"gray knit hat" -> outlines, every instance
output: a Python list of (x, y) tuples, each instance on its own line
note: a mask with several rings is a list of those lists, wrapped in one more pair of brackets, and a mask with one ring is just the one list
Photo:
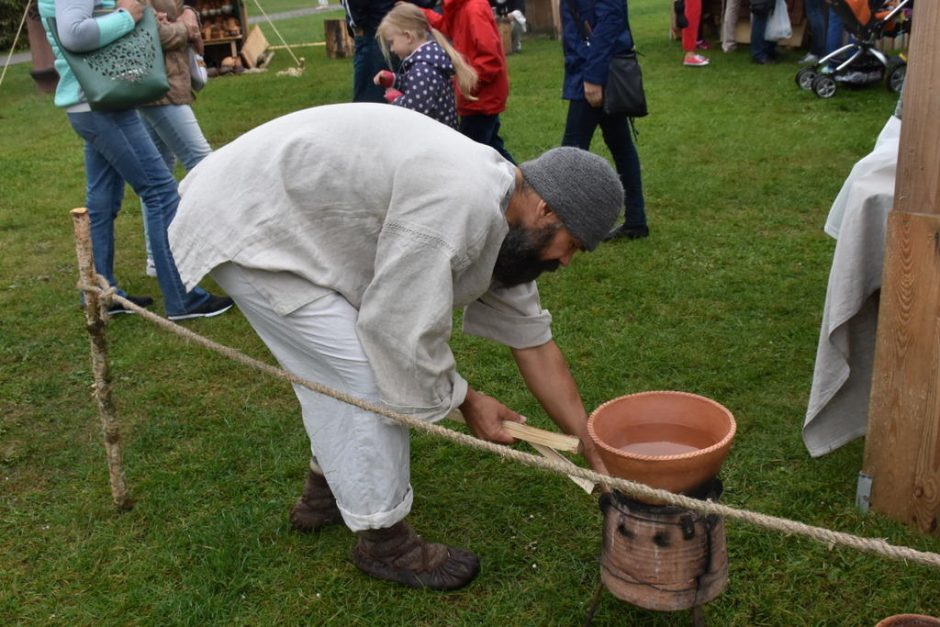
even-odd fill
[(607, 235), (619, 215), (624, 199), (624, 191), (618, 175), (605, 159), (588, 151), (573, 147), (560, 147), (549, 150), (537, 158), (523, 163), (519, 166), (525, 179), (560, 219), (566, 228), (582, 245), (585, 250), (593, 250)]

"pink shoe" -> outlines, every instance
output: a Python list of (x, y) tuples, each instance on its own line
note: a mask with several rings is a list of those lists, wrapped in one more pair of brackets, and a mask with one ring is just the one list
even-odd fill
[(702, 39), (696, 42), (696, 49), (701, 50), (706, 50), (706, 51), (710, 49), (710, 45), (707, 40)]
[(691, 54), (693, 55), (688, 55), (684, 58), (683, 65), (691, 67), (702, 67), (707, 66), (710, 62), (708, 58), (698, 54)]

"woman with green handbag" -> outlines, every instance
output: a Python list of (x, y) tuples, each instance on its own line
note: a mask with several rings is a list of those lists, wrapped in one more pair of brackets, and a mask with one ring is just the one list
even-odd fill
[[(153, 210), (147, 212), (148, 234), (167, 315), (172, 320), (214, 316), (231, 308), (232, 300), (214, 296), (199, 288), (187, 291), (181, 281), (168, 245), (167, 229), (175, 214), (179, 201), (176, 182), (147, 133), (133, 105), (114, 110), (97, 98), (102, 83), (141, 83), (146, 76), (155, 64), (162, 71), (163, 64), (158, 42), (137, 25), (143, 21), (155, 28), (154, 13), (135, 0), (39, 0), (39, 12), (56, 58), (55, 65), (60, 77), (54, 104), (65, 109), (73, 129), (83, 139), (86, 175), (86, 203), (89, 214), (96, 271), (112, 285), (118, 286), (114, 274), (114, 223), (120, 209), (126, 182)], [(149, 306), (153, 301), (148, 295), (129, 298), (140, 306)], [(110, 313), (129, 313), (122, 305), (113, 304)], [(87, 74), (88, 70), (99, 72), (94, 84)], [(155, 43), (156, 50), (145, 48), (148, 43)], [(76, 71), (82, 72), (85, 82), (81, 83)], [(128, 46), (141, 46), (129, 54)]]

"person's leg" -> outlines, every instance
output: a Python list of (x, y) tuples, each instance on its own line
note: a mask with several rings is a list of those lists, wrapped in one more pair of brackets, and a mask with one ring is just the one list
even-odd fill
[[(178, 160), (187, 171), (193, 169), (198, 163), (213, 151), (202, 132), (191, 106), (167, 104), (158, 106), (140, 108), (139, 113), (152, 140), (172, 173)], [(147, 241), (148, 271), (153, 264), (147, 226), (148, 222), (144, 220), (145, 237)], [(142, 210), (146, 211), (146, 204), (142, 202)]]
[[(166, 142), (164, 142), (157, 131), (154, 127), (154, 121), (157, 116), (153, 116), (153, 119), (144, 112), (161, 108), (159, 107), (146, 107), (139, 111), (141, 118), (150, 137), (167, 166), (168, 170), (172, 173), (175, 168), (176, 158), (172, 151)], [(146, 204), (141, 198), (141, 207), (142, 221), (146, 252), (147, 259), (145, 273), (149, 276), (156, 278), (157, 274), (150, 243)]]
[[(810, 49), (809, 54), (816, 57), (816, 61), (824, 56), (826, 49), (826, 37), (827, 37), (825, 8), (823, 5), (823, 0), (805, 0), (805, 10), (810, 29)], [(804, 63), (814, 62), (814, 60), (805, 58)]]
[(725, 52), (730, 52), (736, 49), (737, 45), (735, 32), (740, 10), (740, 0), (725, 0), (723, 13), (721, 30), (722, 50)]
[(682, 29), (682, 48), (687, 53), (695, 53), (698, 37), (698, 32), (700, 23), (702, 7), (702, 0), (685, 0), (684, 4), (685, 8), (685, 15), (689, 26)]
[(512, 52), (515, 53), (521, 52), (522, 42), (522, 33), (524, 32), (524, 28), (522, 24), (516, 20), (512, 18), (511, 27), (511, 38)]
[(649, 232), (645, 210), (640, 161), (636, 147), (632, 140), (627, 119), (622, 116), (610, 116), (601, 114), (600, 125), (604, 140), (611, 153), (625, 192), (624, 198), (625, 216), (622, 232), (624, 237), (634, 239), (647, 236)]
[(513, 157), (505, 148), (503, 141), (499, 134), (500, 122), (498, 115), (486, 115), (480, 114), (462, 116), (459, 123), (458, 130), (463, 134), (473, 140), (493, 148), (509, 161), (515, 164)]
[(375, 31), (369, 31), (355, 37), (355, 49), (353, 63), (353, 102), (369, 102), (384, 103), (384, 88), (373, 84), (373, 78), (377, 72), (388, 67), (375, 36)]
[(844, 38), (844, 25), (841, 17), (835, 9), (829, 8), (828, 13), (828, 21), (826, 35), (825, 53), (830, 54), (842, 46)]
[(148, 235), (167, 314), (171, 316), (184, 314), (198, 309), (210, 302), (211, 296), (199, 288), (187, 292), (181, 281), (170, 251), (167, 236), (167, 227), (174, 217), (179, 201), (176, 182), (150, 138), (136, 111), (130, 110), (115, 113), (89, 112), (87, 120), (85, 127), (88, 134), (85, 138), (135, 191), (147, 205)]
[(566, 123), (561, 144), (565, 146), (573, 146), (585, 150), (589, 150), (594, 133), (599, 123), (599, 109), (595, 109), (584, 99), (570, 100), (566, 119)]
[[(294, 385), (314, 456), (346, 525), (357, 534), (358, 542), (352, 556), (356, 566), (370, 575), (411, 586), (445, 590), (458, 588), (470, 582), (479, 571), (479, 559), (468, 550), (427, 542), (418, 537), (403, 520), (410, 510), (413, 498), (410, 483), (409, 432), (404, 426), (328, 396), (317, 394), (302, 386)], [(233, 297), (256, 332), (285, 369), (301, 378), (312, 380), (365, 401), (379, 403), (379, 396), (374, 376), (355, 329), (358, 312), (340, 294), (329, 294), (285, 316), (275, 313), (266, 298), (252, 286), (244, 271), (235, 264), (227, 263), (212, 270), (212, 277)]]
[(124, 181), (118, 173), (90, 140), (94, 134), (94, 125), (91, 119), (91, 113), (70, 113), (68, 118), (76, 133), (85, 140), (84, 149), (84, 156), (86, 175), (86, 205), (89, 216), (95, 271), (102, 276), (113, 286), (117, 286), (114, 270), (114, 222), (120, 210), (124, 191)]
[(709, 58), (695, 52), (698, 46), (699, 36), (699, 29), (701, 20), (702, 8), (702, 0), (685, 0), (685, 13), (688, 23), (687, 27), (682, 30), (682, 39), (683, 49), (685, 52), (683, 60), (684, 65), (690, 67), (703, 67), (709, 64)]
[(768, 52), (768, 43), (764, 38), (764, 34), (768, 18), (768, 15), (758, 15), (752, 13), (750, 50), (753, 62), (762, 63), (768, 63), (773, 61), (772, 57)]
[[(304, 425), (310, 440), (311, 451), (332, 489), (346, 525), (353, 531), (393, 526), (410, 512), (412, 501), (410, 478), (408, 429), (354, 406), (295, 385), (294, 390), (301, 405)], [(250, 324), (285, 369), (298, 376), (344, 392), (364, 401), (378, 403), (379, 396), (373, 373), (359, 341), (355, 328), (358, 312), (337, 293), (325, 296), (283, 317), (274, 312), (267, 300), (245, 277), (246, 273), (235, 264), (227, 263), (213, 270), (212, 277), (236, 302)]]
[(174, 159), (178, 159), (187, 171), (193, 169), (198, 163), (213, 151), (203, 134), (192, 108), (188, 105), (163, 105), (155, 107), (143, 107), (138, 111), (147, 125), (152, 137), (156, 136), (155, 143), (169, 165)]

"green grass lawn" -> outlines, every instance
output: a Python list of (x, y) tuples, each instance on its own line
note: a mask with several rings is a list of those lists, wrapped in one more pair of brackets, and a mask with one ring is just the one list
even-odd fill
[[(10, 69), (0, 90), (0, 181), (0, 624), (582, 625), (598, 578), (601, 519), (596, 502), (564, 479), (422, 435), (413, 436), (414, 527), (425, 537), (464, 545), (482, 556), (483, 573), (467, 590), (446, 594), (410, 590), (366, 578), (347, 559), (353, 537), (340, 527), (307, 536), (290, 533), (286, 513), (301, 489), (309, 450), (290, 387), (190, 345), (135, 317), (116, 319), (109, 327), (114, 397), (123, 427), (128, 482), (138, 503), (126, 514), (113, 510), (91, 382), (87, 337), (78, 301), (70, 209), (85, 202), (81, 142), (21, 64)], [(655, 389), (687, 390), (713, 398), (733, 411), (739, 431), (723, 472), (725, 504), (939, 553), (940, 541), (877, 514), (861, 515), (853, 504), (864, 444), (859, 440), (821, 459), (810, 459), (800, 439), (834, 242), (821, 232), (829, 206), (854, 162), (869, 152), (896, 99), (880, 86), (842, 91), (829, 102), (795, 87), (797, 50), (776, 66), (751, 65), (746, 50), (711, 53), (711, 67), (684, 69), (679, 44), (668, 40), (668, 2), (632, 0), (631, 19), (641, 51), (651, 115), (637, 122), (651, 238), (605, 245), (540, 282), (543, 304), (553, 312), (555, 337), (570, 361), (588, 409), (622, 394)], [(940, 615), (940, 572), (728, 521), (729, 586), (705, 611), (709, 626), (871, 625), (886, 616), (907, 611)], [(216, 148), (262, 122), (298, 109), (350, 98), (352, 61), (326, 59), (322, 48), (309, 48), (304, 77), (278, 77), (291, 59), (279, 51), (269, 72), (212, 79), (194, 107), (208, 139)], [(530, 35), (521, 54), (509, 57), (513, 93), (502, 122), (506, 145), (520, 161), (560, 143), (565, 114), (560, 43)], [(457, 334), (452, 343), (463, 376), (543, 427), (550, 423), (525, 389), (505, 348)], [(160, 296), (155, 281), (145, 276), (139, 204), (130, 192), (117, 225), (117, 273), (126, 290)], [(690, 625), (690, 613), (658, 613), (635, 608), (605, 593), (594, 617), (594, 625)], [(272, 360), (239, 312), (186, 326), (261, 359)], [(307, 18), (277, 24), (298, 43), (317, 39)]]

